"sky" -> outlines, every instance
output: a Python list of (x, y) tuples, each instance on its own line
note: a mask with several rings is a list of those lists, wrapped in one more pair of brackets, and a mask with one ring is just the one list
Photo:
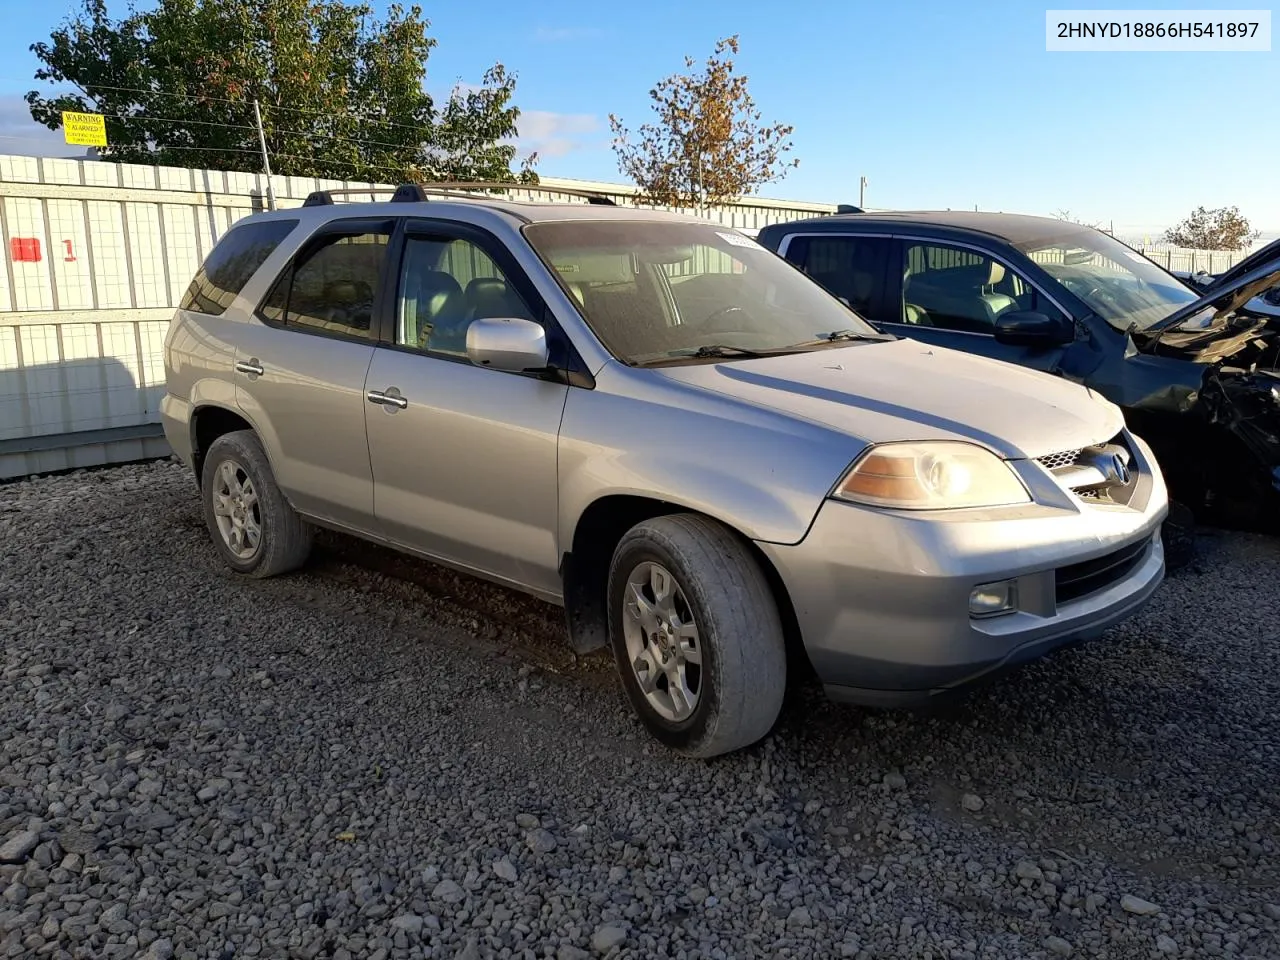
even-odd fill
[[(905, 209), (973, 208), (1048, 215), (1060, 211), (1126, 235), (1156, 234), (1199, 207), (1235, 206), (1268, 236), (1280, 231), (1280, 138), (1276, 93), (1280, 88), (1280, 39), (1269, 53), (1053, 53), (1045, 51), (1045, 9), (1050, 4), (997, 2), (887, 3), (875, 0), (809, 0), (793, 5), (761, 0), (699, 4), (649, 0), (641, 6), (573, 0), (488, 0), (482, 3), (427, 3), (424, 10), (437, 45), (428, 64), (428, 90), (443, 94), (458, 81), (476, 83), (495, 60), (516, 72), (522, 150), (538, 149), (542, 175), (623, 182), (610, 146), (609, 115), (615, 112), (633, 129), (652, 118), (648, 92), (660, 78), (683, 70), (685, 54), (702, 63), (722, 36), (740, 35), (738, 66), (765, 121), (791, 123), (797, 168), (758, 191), (767, 198), (858, 203), (859, 177), (867, 177), (866, 206)], [(0, 152), (70, 155), (81, 152), (31, 122), (22, 96), (38, 63), (28, 49), (79, 6), (79, 0), (47, 0), (39, 5), (0, 0), (6, 26), (0, 42)], [(1162, 0), (1162, 9), (1233, 9), (1250, 5)], [(124, 0), (107, 0), (116, 17), (127, 13)]]

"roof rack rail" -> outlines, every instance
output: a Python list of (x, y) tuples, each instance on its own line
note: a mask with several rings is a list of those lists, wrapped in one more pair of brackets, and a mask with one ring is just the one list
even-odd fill
[(394, 193), (396, 188), (374, 187), (363, 187), (359, 188), (340, 188), (319, 190), (310, 192), (301, 206), (310, 207), (326, 205), (334, 205), (334, 196), (345, 196), (355, 194), (361, 194), (366, 195), (371, 194)]
[(849, 204), (838, 204), (836, 210), (836, 214), (853, 214), (866, 212), (862, 208)]
[(460, 192), (475, 190), (516, 190), (584, 197), (589, 204), (616, 206), (616, 202), (605, 194), (575, 188), (553, 187), (510, 181), (455, 181), (453, 182), (405, 183), (396, 188), (391, 202), (419, 202), (428, 200), (431, 195), (456, 195)]

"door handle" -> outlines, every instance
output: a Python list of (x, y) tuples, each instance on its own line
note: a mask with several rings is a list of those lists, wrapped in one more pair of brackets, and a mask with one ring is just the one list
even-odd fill
[(240, 361), (236, 362), (235, 367), (236, 371), (247, 375), (256, 376), (260, 376), (264, 374), (264, 369), (255, 357), (247, 361)]
[(407, 399), (402, 396), (396, 395), (392, 395), (382, 391), (368, 391), (365, 396), (369, 402), (385, 406), (391, 406), (401, 409), (407, 408), (408, 403)]

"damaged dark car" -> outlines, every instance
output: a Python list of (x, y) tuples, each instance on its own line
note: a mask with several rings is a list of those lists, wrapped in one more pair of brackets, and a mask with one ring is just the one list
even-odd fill
[(1123, 408), (1130, 428), (1152, 444), (1172, 493), (1199, 521), (1280, 533), (1280, 318), (1255, 307), (1280, 286), (1280, 255), (1258, 259), (1202, 294), (1117, 239), (1094, 229), (1054, 219), (1014, 215), (947, 211), (843, 214), (763, 227), (757, 241), (784, 257), (886, 332), (1048, 371), (1085, 384)]

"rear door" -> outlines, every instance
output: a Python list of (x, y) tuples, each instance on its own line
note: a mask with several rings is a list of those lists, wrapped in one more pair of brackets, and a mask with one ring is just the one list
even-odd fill
[(796, 234), (784, 239), (779, 253), (834, 295), (841, 299), (863, 317), (877, 324), (897, 318), (887, 291), (889, 274), (888, 269), (893, 240), (887, 235), (853, 234)]
[(531, 282), (501, 243), (484, 231), (451, 221), (409, 220), (398, 255), (396, 294), (384, 326), (384, 344), (375, 349), (366, 381), (365, 417), (373, 475), (375, 512), (383, 537), (455, 565), (557, 597), (560, 591), (556, 537), (558, 511), (557, 442), (568, 386), (529, 374), (516, 374), (474, 366), (466, 357), (466, 327), (475, 319), (519, 317), (552, 326)]
[(309, 238), (282, 272), (239, 337), (236, 366), (237, 400), (263, 437), (278, 482), (299, 511), (359, 531), (374, 529), (373, 479), (365, 431), (364, 383), (374, 352), (376, 307), (394, 220), (350, 219), (331, 222)]

